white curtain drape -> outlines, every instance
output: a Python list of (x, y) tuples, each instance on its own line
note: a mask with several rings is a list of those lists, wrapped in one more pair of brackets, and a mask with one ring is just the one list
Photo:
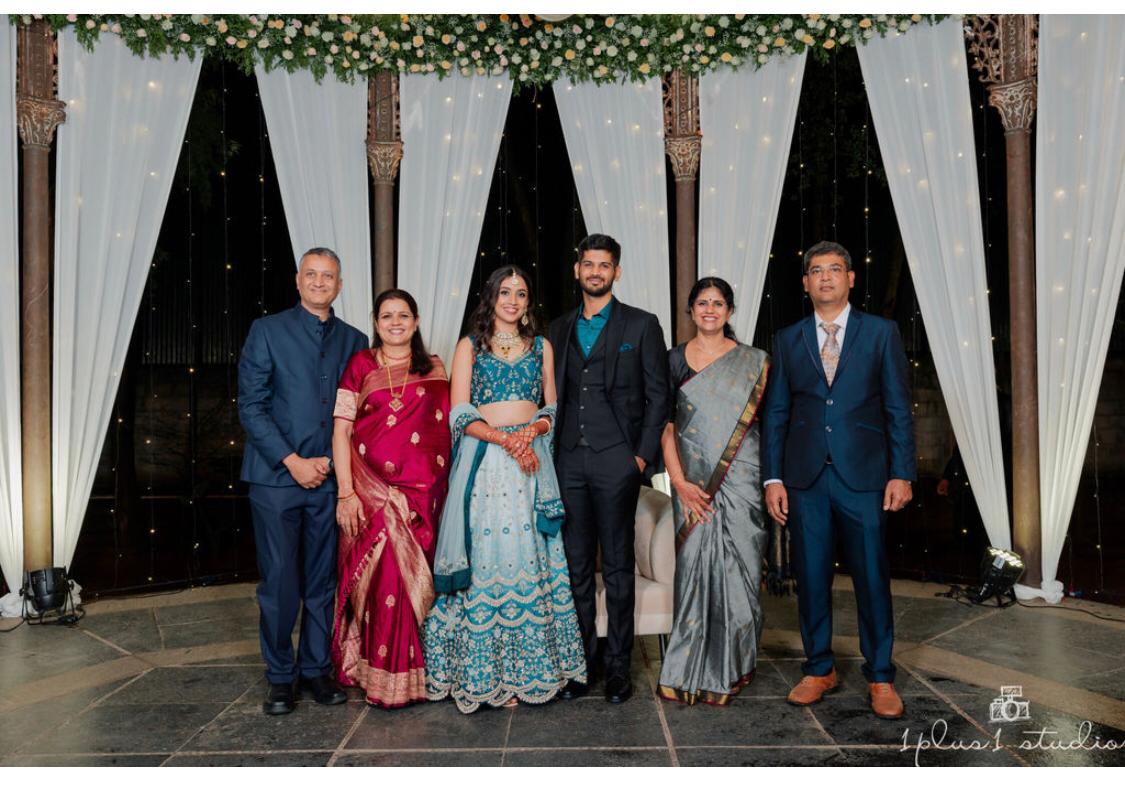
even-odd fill
[(195, 90), (201, 59), (138, 58), (115, 36), (103, 37), (91, 52), (78, 44), (72, 31), (59, 32), (59, 98), (66, 103), (67, 121), (59, 127), (57, 144), (52, 406), (54, 564), (70, 566), (80, 531), (132, 331), (161, 226)]
[(451, 367), (475, 263), (483, 220), (513, 85), (507, 76), (453, 76), (440, 80), (431, 75), (403, 74), (400, 79), (401, 132), (404, 150), (401, 166), (398, 223), (398, 281), (401, 287), (412, 294), (418, 303), (423, 337), (431, 352), (439, 355), (447, 367)]
[(366, 146), (367, 116), (367, 81), (359, 80), (348, 86), (329, 73), (318, 84), (310, 72), (303, 70), (290, 74), (279, 68), (267, 73), (259, 64), (255, 71), (296, 265), (305, 251), (315, 246), (332, 248), (341, 258), (343, 288), (333, 307), (335, 315), (369, 335), (372, 331), (371, 249)]
[(0, 567), (10, 592), (18, 593), (22, 581), (23, 557), (22, 484), (21, 473), (20, 324), (20, 282), (19, 275), (15, 66), (16, 57), (15, 30), (6, 16), (0, 17), (0, 302), (0, 445)]
[(1036, 162), (1036, 251), (1042, 560), (1042, 589), (1025, 593), (1058, 602), (1064, 587), (1055, 579), (1084, 462), (1125, 266), (1125, 132), (1125, 18), (1118, 16), (1045, 15), (1040, 16)]
[(737, 309), (732, 323), (738, 338), (752, 344), (785, 176), (807, 54), (774, 59), (759, 69), (719, 70), (702, 75), (699, 83), (702, 142), (700, 171), (698, 275), (724, 277), (733, 287)]
[(907, 35), (893, 34), (884, 39), (876, 38), (857, 48), (868, 97), (896, 213), (944, 399), (968, 475), (990, 542), (996, 547), (1011, 548), (986, 281), (982, 226), (967, 68), (960, 17), (953, 17), (936, 26), (915, 26)]
[(670, 303), (670, 256), (668, 232), (662, 85), (657, 77), (642, 83), (609, 84), (573, 83), (564, 78), (554, 83), (554, 92), (587, 232), (609, 234), (621, 244), (622, 277), (613, 290), (621, 300), (657, 315), (667, 342), (671, 340)]

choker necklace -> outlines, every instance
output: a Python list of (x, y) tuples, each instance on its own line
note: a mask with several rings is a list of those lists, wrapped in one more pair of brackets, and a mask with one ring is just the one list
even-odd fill
[(499, 348), (503, 357), (507, 359), (514, 349), (522, 349), (523, 345), (523, 338), (517, 333), (498, 331), (493, 333), (492, 340)]

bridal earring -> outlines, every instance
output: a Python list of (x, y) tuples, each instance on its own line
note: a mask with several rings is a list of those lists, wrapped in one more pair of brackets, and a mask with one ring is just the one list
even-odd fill
[(529, 321), (527, 313), (526, 313), (522, 316), (520, 321), (522, 325), (526, 327), (529, 323)]

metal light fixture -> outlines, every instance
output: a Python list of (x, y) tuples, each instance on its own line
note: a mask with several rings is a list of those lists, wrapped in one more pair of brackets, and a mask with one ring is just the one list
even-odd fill
[(978, 604), (995, 597), (1000, 605), (1005, 605), (1015, 601), (1013, 586), (1025, 572), (1025, 566), (1019, 555), (1009, 550), (988, 547), (981, 562), (979, 586), (968, 593), (971, 601)]
[(23, 601), (24, 620), (42, 623), (48, 615), (56, 615), (58, 623), (65, 624), (76, 622), (78, 618), (66, 569), (62, 567), (55, 567), (25, 572), (24, 585), (20, 591)]

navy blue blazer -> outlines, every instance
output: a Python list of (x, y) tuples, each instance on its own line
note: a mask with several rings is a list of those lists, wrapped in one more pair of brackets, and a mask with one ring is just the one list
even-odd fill
[(861, 491), (882, 490), (891, 478), (916, 480), (916, 456), (906, 358), (897, 324), (883, 318), (859, 312), (853, 307), (849, 316), (837, 370), (831, 388), (827, 382), (819, 353), (814, 315), (779, 331), (775, 336), (762, 421), (762, 480), (779, 479), (788, 487), (803, 489), (812, 486), (829, 458), (848, 488)]
[[(369, 347), (366, 335), (331, 314), (327, 322), (322, 322), (298, 303), (295, 307), (254, 321), (242, 350), (239, 365), (239, 417), (247, 434), (240, 479), (250, 483), (271, 486), (295, 486), (296, 482), (281, 462), (293, 451), (303, 457), (332, 456), (333, 415), (337, 386), (348, 362), (354, 354)], [(330, 475), (320, 487), (329, 490), (336, 489), (336, 479)]]

